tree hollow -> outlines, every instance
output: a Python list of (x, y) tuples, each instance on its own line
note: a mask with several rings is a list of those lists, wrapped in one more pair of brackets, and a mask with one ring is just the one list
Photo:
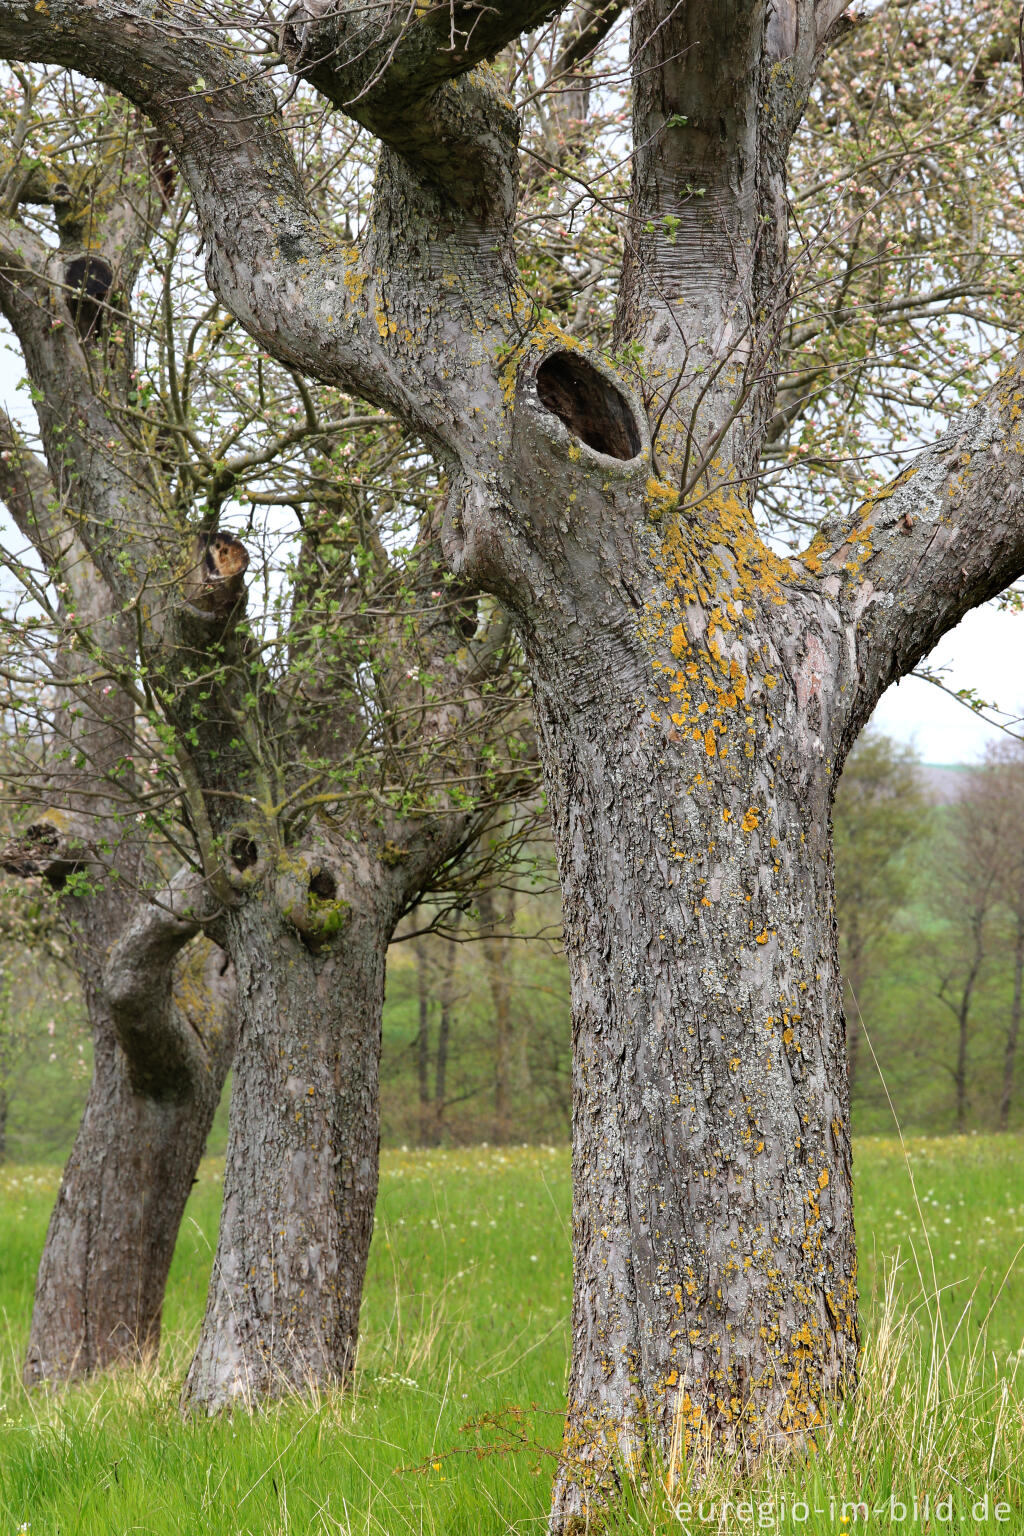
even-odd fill
[(641, 438), (632, 409), (623, 395), (585, 358), (564, 352), (554, 352), (542, 362), (536, 376), (537, 395), (542, 404), (565, 424), (568, 429), (594, 450), (621, 460), (632, 459), (641, 449)]

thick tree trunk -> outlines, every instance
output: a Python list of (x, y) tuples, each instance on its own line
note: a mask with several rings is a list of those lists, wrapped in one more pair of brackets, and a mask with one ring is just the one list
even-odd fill
[(1008, 1130), (1012, 1103), (1016, 1055), (1019, 1038), (1024, 992), (1024, 903), (1018, 907), (1014, 949), (1014, 989), (1004, 1054), (1002, 1086), (999, 1115), (999, 1130), (1004, 1131)]
[(562, 886), (574, 1016), (574, 1295), (566, 1457), (555, 1491), (552, 1531), (583, 1529), (589, 1485), (613, 1485), (617, 1467), (652, 1437), (671, 1462), (709, 1442), (743, 1455), (803, 1438), (825, 1422), (826, 1403), (854, 1382), (858, 1346), (847, 1074), (833, 904), (830, 820), (833, 773), (820, 737), (830, 684), (806, 664), (820, 653), (811, 635), (793, 688), (788, 665), (765, 641), (767, 614), (748, 628), (738, 604), (708, 653), (676, 651), (694, 660), (661, 684), (669, 707), (652, 709), (642, 653), (604, 637), (569, 649), (557, 671), (545, 662), (537, 690)]
[(342, 939), (316, 956), (269, 898), (255, 894), (227, 918), (227, 937), (238, 975), (239, 1026), (221, 1226), (205, 1320), (183, 1392), (183, 1406), (208, 1410), (344, 1381), (355, 1359), (359, 1304), (372, 1231), (378, 1176), (379, 1129), (378, 1076), (385, 954), (391, 927), (353, 913)]
[(93, 1037), (94, 1067), (89, 1097), (50, 1222), (38, 1276), (24, 1376), (27, 1385), (79, 1377), (115, 1364), (134, 1364), (152, 1356), (158, 1349), (164, 1291), (180, 1224), (220, 1094), (227, 1066), (164, 1098), (136, 1091), (103, 994), (87, 995)]

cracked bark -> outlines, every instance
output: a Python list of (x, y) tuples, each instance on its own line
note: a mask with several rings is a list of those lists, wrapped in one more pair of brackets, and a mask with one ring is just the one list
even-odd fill
[[(37, 1278), (24, 1376), (27, 1385), (78, 1378), (115, 1365), (133, 1365), (151, 1360), (158, 1348), (165, 1286), (184, 1208), (194, 1180), (231, 1057), (233, 1042), (233, 980), (216, 946), (205, 944), (181, 958), (174, 982), (156, 966), (134, 973), (151, 1000), (163, 1000), (170, 1010), (158, 1069), (152, 1048), (151, 1021), (140, 1009), (115, 1004), (94, 971), (83, 982), (93, 1042), (94, 1065), (88, 1100), (52, 1213)], [(78, 941), (95, 944), (110, 930), (95, 922), (77, 927)], [(136, 1051), (126, 1051), (124, 1042), (135, 1037)]]
[[(116, 1364), (136, 1364), (158, 1349), (166, 1279), (182, 1215), (226, 1076), (234, 1042), (233, 979), (223, 954), (208, 942), (185, 952), (199, 925), (174, 911), (181, 892), (148, 901), (142, 889), (155, 880), (141, 848), (127, 834), (111, 785), (131, 748), (134, 727), (131, 703), (90, 679), (90, 658), (65, 646), (55, 665), (70, 722), (68, 764), (52, 764), (43, 787), (47, 808), (22, 840), (3, 854), (4, 866), (20, 876), (42, 878), (59, 893), (59, 915), (69, 935), (69, 958), (83, 991), (93, 1043), (93, 1073), (88, 1099), (52, 1214), (37, 1277), (24, 1377), (28, 1385), (80, 1377)], [(95, 643), (113, 660), (130, 654), (130, 633), (105, 584), (62, 516), (49, 472), (22, 443), (8, 417), (0, 418), (0, 494), (23, 535), (35, 544), (57, 581), (64, 579), (80, 624), (89, 623)], [(8, 314), (22, 319), (19, 299), (6, 284), (2, 298)], [(74, 870), (88, 877), (86, 886), (68, 885)]]
[[(483, 713), (482, 690), (503, 647), (468, 646), (452, 613), (424, 620), (420, 636), (441, 701), (420, 718), (438, 780), (450, 772), (453, 789), (435, 783), (429, 809), (388, 816), (373, 802), (361, 822), (316, 818), (299, 837), (286, 837), (273, 818), (238, 815), (239, 794), (255, 807), (274, 765), (253, 760), (236, 727), (252, 662), (237, 628), (245, 604), (240, 575), (232, 589), (199, 590), (193, 565), (181, 590), (172, 578), (193, 535), (169, 525), (148, 471), (117, 418), (118, 382), (66, 321), (55, 276), (61, 259), (12, 220), (0, 241), (0, 302), (17, 333), (31, 377), (41, 392), (40, 426), (50, 472), (19, 451), (22, 482), (9, 496), (48, 566), (75, 584), (75, 609), (92, 620), (93, 650), (131, 665), (134, 621), (142, 622), (151, 680), (178, 741), (208, 886), (224, 909), (211, 924), (243, 980), (237, 999), (239, 1041), (221, 1228), (208, 1307), (182, 1401), (212, 1411), (229, 1402), (345, 1380), (354, 1359), (360, 1294), (370, 1240), (377, 1173), (378, 1070), (384, 958), (392, 930), (405, 908), (489, 818), (468, 793), (475, 775), (493, 771), (488, 753), (476, 759), (461, 737)], [(168, 1086), (169, 1062), (155, 1059), (174, 1035), (169, 1020), (132, 1019), (128, 1000), (140, 1004), (126, 952), (120, 955), (121, 1012), (112, 1037), (105, 977), (86, 978), (96, 1037), (97, 1080), (54, 1221), (36, 1309), (41, 1331), (27, 1368), (31, 1376), (88, 1368), (119, 1348), (146, 1350), (156, 1332), (148, 1317), (116, 1334), (93, 1304), (74, 1310), (59, 1286), (102, 1217), (152, 1265), (157, 1288), (216, 1096), (207, 1104), (197, 1077), (176, 1096)], [(138, 1147), (139, 1177), (184, 1180), (165, 1189), (166, 1231), (151, 1208), (146, 1230), (133, 1237), (110, 1187), (115, 1159), (96, 1144), (116, 1109), (116, 1148)], [(108, 772), (131, 741), (132, 707), (93, 690), (82, 749), (92, 774)], [(313, 702), (291, 737), (297, 750), (343, 762), (347, 744)], [(103, 830), (82, 804), (76, 848), (54, 850), (54, 870), (86, 857)], [(56, 514), (49, 485), (62, 483), (74, 471), (76, 521), (89, 558)], [(113, 930), (76, 908), (82, 963), (106, 951)], [(143, 619), (130, 589), (141, 573), (161, 591)], [(54, 1334), (61, 1307), (90, 1343), (77, 1349)], [(199, 655), (215, 683), (191, 686), (181, 678)], [(215, 903), (196, 893), (194, 930)], [(398, 701), (410, 690), (400, 669), (388, 687)], [(314, 1093), (294, 1103), (298, 1076)], [(99, 246), (107, 226), (97, 216), (93, 236)], [(186, 1096), (198, 1127), (193, 1150)], [(132, 965), (147, 975), (137, 942)], [(176, 1136), (182, 1144), (179, 1162), (168, 1154)], [(95, 1331), (116, 1342), (92, 1346)], [(123, 849), (112, 820), (108, 841)]]
[[(294, 179), (271, 208), (256, 187), (277, 129), (269, 116), (241, 148), (245, 81), (225, 92), (178, 153), (196, 189), (220, 296), (268, 346), (316, 375), (343, 380), (426, 436), (450, 472), (445, 553), (459, 577), (496, 593), (515, 616), (534, 687), (564, 900), (574, 1019), (574, 1292), (569, 1407), (550, 1530), (583, 1530), (627, 1463), (641, 1462), (653, 1440), (671, 1463), (704, 1445), (744, 1457), (805, 1441), (856, 1378), (856, 1280), (842, 999), (835, 944), (829, 810), (845, 753), (883, 688), (910, 669), (969, 608), (1001, 590), (1024, 569), (1022, 360), (905, 474), (793, 561), (781, 561), (758, 539), (747, 494), (772, 409), (774, 352), (785, 307), (785, 149), (822, 50), (842, 15), (842, 0), (657, 5), (634, 12), (634, 189), (618, 331), (644, 359), (632, 382), (532, 315), (514, 280), (509, 188), (515, 186), (515, 133), (496, 116), (478, 118), (492, 170), (489, 197), (461, 201), (421, 154), (396, 143), (382, 154), (366, 248), (332, 256), (303, 211), (303, 251), (315, 271), (304, 287), (282, 265), (275, 231), (304, 204)], [(86, 68), (132, 92), (163, 127), (203, 45), (153, 38), (136, 8), (148, 80), (124, 56), (99, 58), (125, 6), (90, 6), (87, 37), (67, 3), (28, 16), (0, 3), (0, 49)], [(239, 186), (266, 222), (230, 229)], [(325, 58), (316, 85), (351, 111), (350, 94), (334, 95)], [(706, 186), (703, 210), (688, 186)]]

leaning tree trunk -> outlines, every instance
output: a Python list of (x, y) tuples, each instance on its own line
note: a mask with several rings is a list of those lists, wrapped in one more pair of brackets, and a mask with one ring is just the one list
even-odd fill
[[(834, 914), (830, 814), (836, 762), (827, 742), (831, 701), (820, 634), (806, 633), (785, 657), (771, 640), (773, 602), (786, 603), (768, 560), (763, 570), (734, 569), (719, 594), (719, 628), (705, 621), (715, 599), (662, 613), (650, 605), (636, 626), (593, 623), (589, 644), (547, 645), (534, 670), (561, 879), (574, 1008), (574, 1300), (566, 1452), (555, 1495), (552, 1530), (575, 1529), (595, 1491), (653, 1439), (672, 1462), (708, 1443), (742, 1455), (803, 1439), (826, 1419), (825, 1403), (853, 1383), (858, 1350), (847, 1070)], [(670, 642), (671, 665), (658, 663), (661, 637)]]
[(220, 1095), (229, 1059), (229, 1051), (211, 1071), (167, 1082), (165, 1092), (133, 1086), (129, 1064), (116, 1033), (108, 1000), (100, 991), (86, 993), (94, 1047), (93, 1077), (86, 1107), (51, 1218), (38, 1275), (24, 1375), (26, 1384), (73, 1379), (113, 1365), (138, 1363), (154, 1355), (158, 1347), (166, 1281), (182, 1217)]
[(219, 1241), (200, 1340), (183, 1390), (183, 1407), (212, 1412), (238, 1399), (243, 1403), (345, 1381), (355, 1358), (358, 1315), (377, 1193), (379, 1138), (378, 1077), (385, 958), (390, 926), (350, 911), (342, 935), (319, 946), (315, 937), (303, 938), (269, 895), (256, 893), (227, 918), (227, 940), (238, 974), (239, 1027)]

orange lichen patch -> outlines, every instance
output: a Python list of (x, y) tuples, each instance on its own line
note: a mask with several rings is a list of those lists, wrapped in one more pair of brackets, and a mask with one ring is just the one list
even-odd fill
[[(505, 406), (511, 406), (515, 393), (524, 357), (527, 352), (547, 352), (553, 343), (565, 351), (581, 352), (584, 348), (580, 340), (562, 329), (552, 317), (543, 320), (530, 331), (521, 344), (509, 352), (499, 373), (499, 381)], [(517, 302), (518, 317), (521, 323), (526, 321), (530, 310), (531, 301), (524, 293), (520, 293)]]
[(679, 493), (676, 487), (651, 475), (646, 482), (646, 504), (649, 517), (656, 520), (670, 513), (677, 507), (679, 500)]
[(745, 813), (741, 823), (742, 831), (749, 833), (758, 828), (759, 824), (759, 810), (751, 805)]
[[(752, 616), (751, 603), (766, 601), (785, 605), (787, 585), (806, 580), (806, 573), (773, 553), (760, 539), (734, 473), (716, 462), (703, 488), (684, 506), (679, 505), (673, 488), (669, 498), (666, 482), (652, 479), (647, 488), (647, 501), (660, 509), (658, 537), (650, 552), (657, 578), (637, 627), (649, 649), (663, 703), (671, 693), (686, 693), (687, 684), (699, 683), (704, 699), (686, 697), (690, 708), (727, 715), (736, 712), (752, 691), (742, 639)], [(728, 757), (731, 748), (750, 744), (711, 739), (706, 732), (699, 738), (709, 756)], [(714, 725), (720, 736), (728, 736), (727, 723), (719, 718)], [(756, 649), (749, 658), (760, 671), (765, 663)]]
[(717, 753), (717, 745), (712, 730), (708, 729), (704, 734), (704, 746), (707, 757), (715, 757)]

